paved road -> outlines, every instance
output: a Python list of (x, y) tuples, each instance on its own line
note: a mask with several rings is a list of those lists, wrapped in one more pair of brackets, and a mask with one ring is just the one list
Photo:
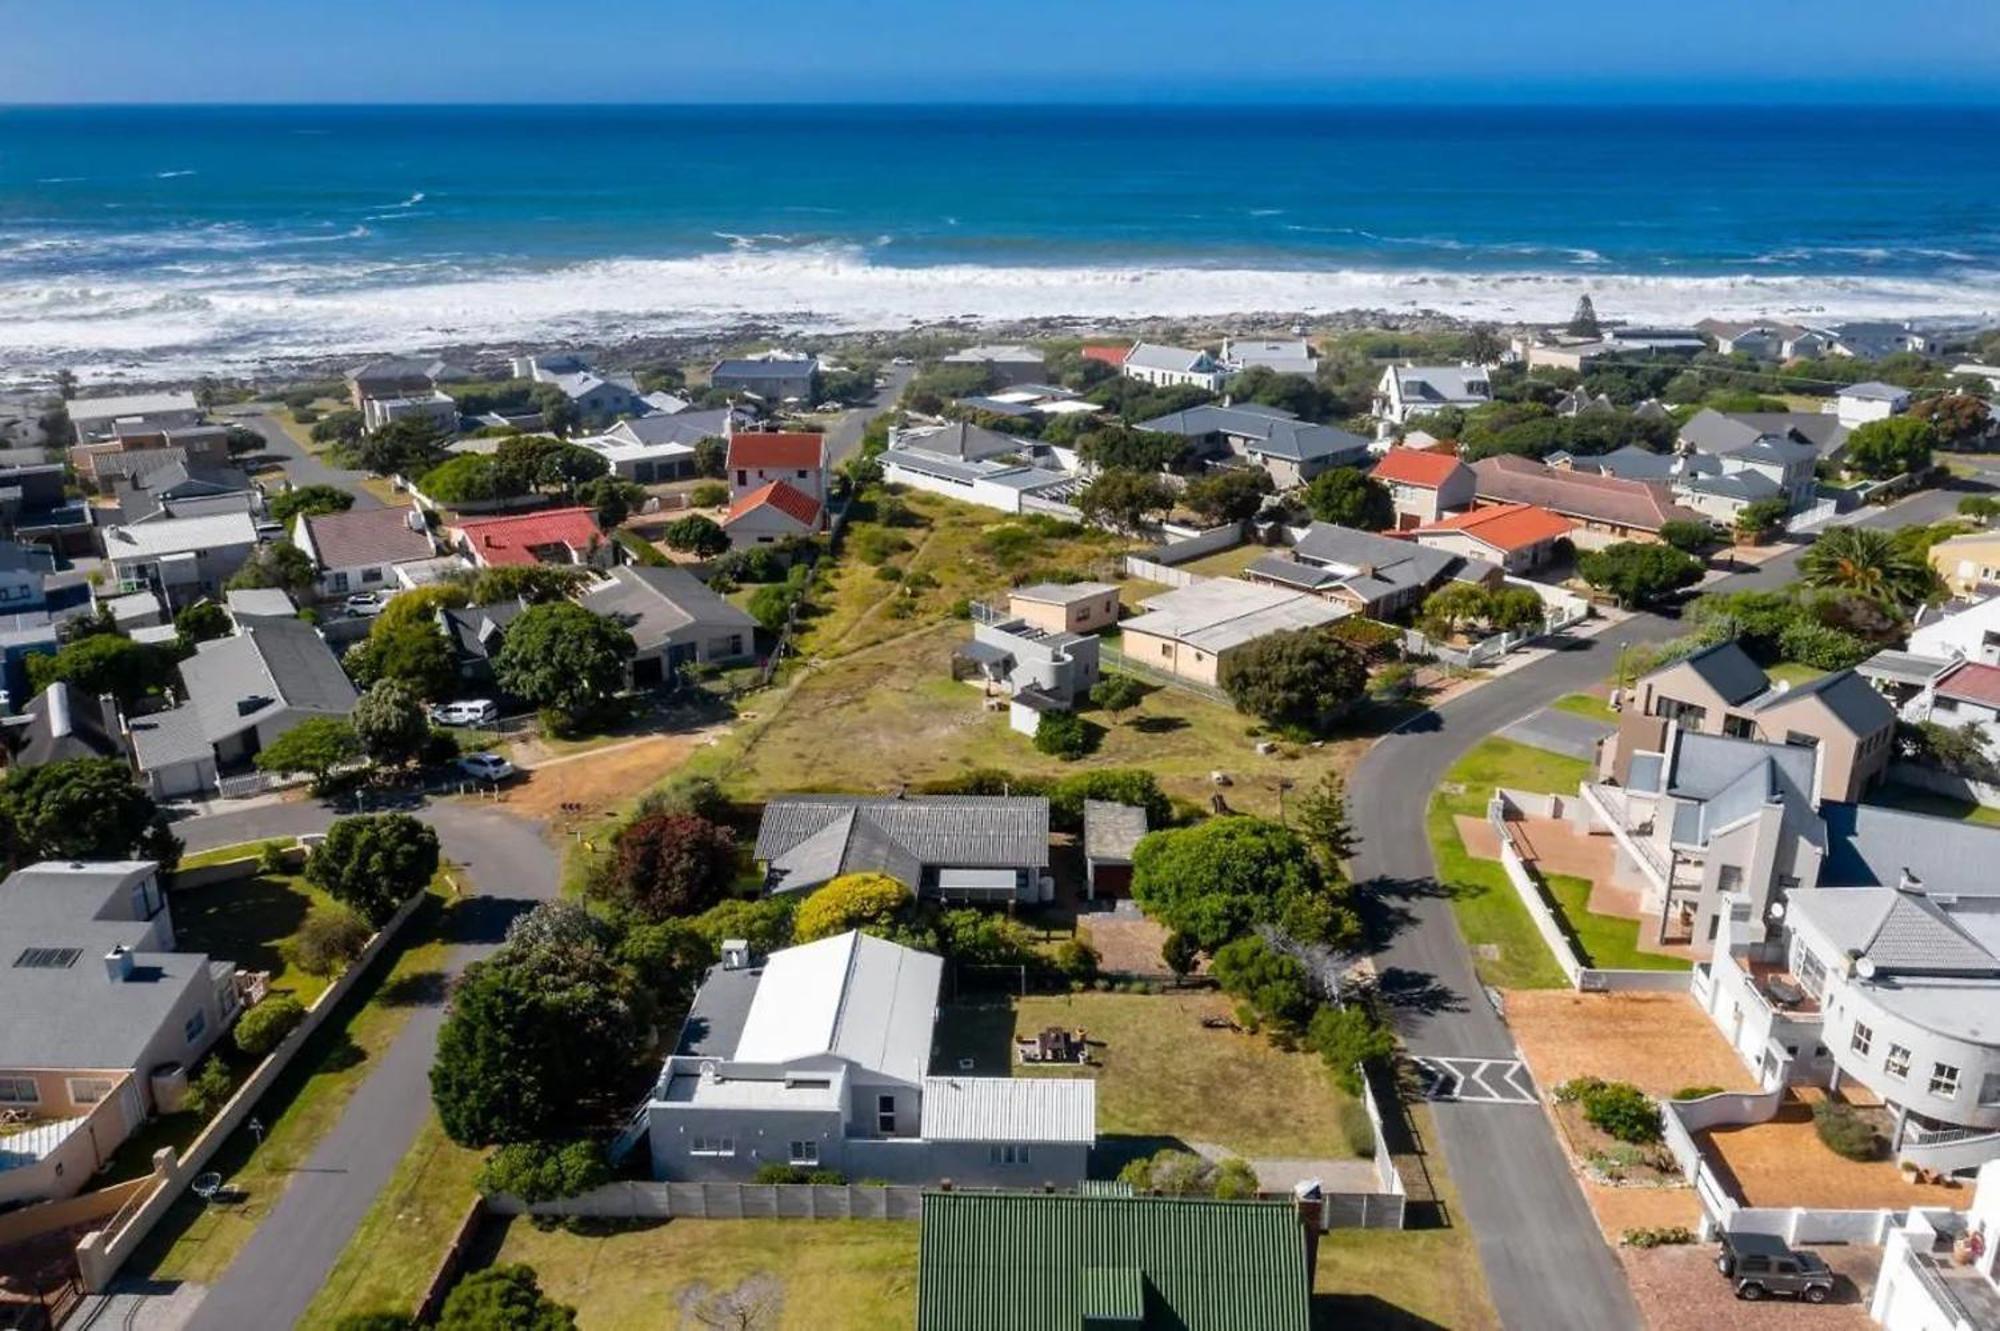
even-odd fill
[[(292, 1327), (318, 1293), (357, 1226), (409, 1150), (430, 1109), (428, 1074), (443, 1013), (441, 1002), (417, 1008), (245, 1247), (187, 1324), (191, 1331), (241, 1331), (244, 1327)], [(465, 870), (481, 899), (455, 913), (455, 940), (446, 965), (452, 974), (498, 944), (507, 922), (534, 902), (554, 896), (559, 879), (556, 857), (535, 826), (492, 807), (440, 801), (416, 812), (438, 829), (444, 855)], [(278, 804), (194, 820), (176, 826), (191, 851), (272, 836), (322, 830), (334, 814), (318, 804)]]
[(301, 446), (267, 413), (246, 413), (234, 418), (240, 423), (262, 435), (269, 445), (269, 451), (283, 457), (287, 475), (295, 486), (326, 484), (351, 493), (354, 497), (354, 508), (361, 509), (381, 507), (381, 501), (361, 487), (360, 482), (369, 473), (330, 467)]
[[(1351, 818), (1364, 839), (1353, 869), (1394, 921), (1394, 934), (1374, 959), (1407, 1049), (1418, 1057), (1504, 1060), (1515, 1056), (1512, 1036), (1485, 996), (1447, 900), (1440, 893), (1424, 825), (1426, 803), (1452, 763), (1476, 742), (1530, 716), (1562, 695), (1589, 687), (1613, 674), (1621, 646), (1658, 642), (1677, 635), (1683, 627), (1672, 618), (1643, 613), (1593, 638), (1572, 640), (1531, 669), (1516, 670), (1415, 719), (1374, 746), (1350, 781)], [(1434, 1102), (1437, 1135), (1462, 1203), (1454, 1223), (1470, 1226), (1477, 1242), (1492, 1298), (1505, 1326), (1523, 1331), (1612, 1331), (1640, 1326), (1639, 1312), (1539, 1106), (1496, 1098)], [(1991, 487), (1962, 481), (1862, 516), (1859, 525), (1894, 526), (1937, 520), (1953, 512), (1959, 498)], [(1799, 550), (1789, 551), (1750, 572), (1722, 580), (1719, 590), (1778, 586), (1794, 577)]]
[(915, 372), (912, 366), (888, 366), (882, 373), (888, 384), (878, 391), (867, 406), (846, 411), (827, 433), (829, 467), (836, 467), (857, 449), (868, 422), (896, 401)]

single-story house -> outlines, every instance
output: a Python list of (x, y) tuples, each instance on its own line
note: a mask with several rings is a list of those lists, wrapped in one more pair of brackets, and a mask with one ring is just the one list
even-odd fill
[(204, 642), (179, 667), (186, 702), (173, 709), (129, 719), (131, 741), (142, 782), (157, 800), (212, 793), (220, 775), (248, 766), (262, 749), (308, 717), (348, 717), (359, 695), (317, 629), (299, 619), (257, 619), (241, 622), (235, 635)]
[(1426, 547), (1497, 565), (1507, 573), (1519, 574), (1548, 563), (1558, 542), (1569, 538), (1572, 527), (1570, 519), (1530, 504), (1496, 504), (1446, 517), (1414, 529), (1410, 537)]
[(1479, 501), (1489, 504), (1527, 504), (1555, 512), (1573, 522), (1572, 541), (1581, 548), (1596, 548), (1622, 541), (1658, 541), (1660, 528), (1672, 521), (1706, 522), (1705, 516), (1674, 501), (1670, 487), (1664, 481), (1627, 479), (1590, 472), (1553, 468), (1526, 457), (1499, 455), (1473, 463)]
[(683, 666), (739, 662), (754, 656), (756, 620), (719, 596), (685, 569), (631, 565), (611, 569), (608, 575), (579, 598), (583, 607), (625, 625), (637, 648), (630, 666), (634, 687), (647, 688), (675, 682)]
[(811, 495), (784, 481), (770, 481), (733, 499), (721, 525), (733, 547), (740, 548), (814, 536), (823, 527), (823, 505)]
[(1047, 633), (1085, 634), (1113, 626), (1117, 623), (1120, 611), (1119, 589), (1115, 585), (1095, 582), (1059, 583), (1043, 582), (1012, 588), (1008, 595), (1009, 614)]
[(296, 546), (314, 560), (319, 572), (318, 590), (323, 597), (339, 597), (354, 592), (395, 586), (394, 569), (397, 564), (433, 558), (438, 553), (421, 510), (415, 508), (381, 507), (298, 517), (293, 524), (292, 539)]
[(1406, 365), (1386, 367), (1379, 382), (1374, 399), (1374, 415), (1398, 425), (1403, 425), (1424, 414), (1448, 407), (1470, 410), (1491, 403), (1493, 396), (1488, 370), (1483, 366), (1464, 364), (1453, 366), (1426, 366)]
[(152, 430), (192, 427), (200, 423), (202, 412), (192, 391), (75, 398), (64, 404), (78, 443), (85, 444), (111, 439), (119, 422)]
[(1009, 1331), (1306, 1331), (1313, 1326), (1312, 1287), (1319, 1225), (1317, 1200), (1236, 1201), (1194, 1196), (1134, 1196), (1128, 1186), (1112, 1184), (1072, 1193), (945, 1191), (925, 1194), (921, 1224), (916, 1331), (971, 1331), (975, 1328), (1005, 1328)]
[(1356, 464), (1369, 456), (1369, 441), (1334, 427), (1303, 421), (1288, 410), (1256, 404), (1203, 404), (1139, 423), (1138, 429), (1177, 435), (1189, 440), (1198, 452), (1208, 456), (1237, 456), (1263, 467), (1280, 490), (1307, 482), (1332, 466)]
[(1991, 595), (1968, 605), (1948, 606), (1935, 609), (1927, 607), (1919, 611), (1907, 644), (1910, 652), (1938, 659), (1963, 658), (2000, 665), (2000, 595)]
[(620, 546), (600, 529), (593, 509), (581, 506), (533, 511), (520, 514), (464, 520), (446, 530), (447, 543), (478, 568), (535, 564), (611, 566), (618, 562)]
[(1138, 844), (1149, 831), (1145, 808), (1106, 801), (1086, 799), (1083, 803), (1083, 845), (1086, 867), (1086, 899), (1126, 896), (1130, 894), (1134, 855)]
[(765, 804), (753, 856), (765, 865), (767, 889), (777, 894), (808, 891), (845, 874), (871, 872), (893, 876), (921, 897), (972, 903), (1006, 903), (1046, 901), (1054, 888), (1046, 873), (1049, 863), (1049, 806), (1040, 797), (934, 796), (881, 797), (801, 794), (776, 796)]
[(1985, 736), (1988, 754), (2000, 755), (2000, 667), (1977, 661), (1961, 660), (1946, 668), (1903, 714), (1911, 720), (1926, 720), (1955, 729), (1978, 727)]
[(1947, 538), (1931, 545), (1928, 560), (1954, 595), (1966, 597), (1987, 596), (2000, 588), (2000, 530), (1985, 530)]
[(1139, 342), (1133, 345), (1123, 358), (1119, 368), (1125, 376), (1158, 387), (1188, 386), (1219, 393), (1228, 372), (1221, 363), (1205, 351)]
[(1230, 373), (1241, 373), (1254, 368), (1264, 368), (1274, 372), (1311, 378), (1316, 375), (1317, 367), (1310, 344), (1304, 339), (1224, 339), (1221, 361)]
[(947, 421), (937, 424), (898, 427), (890, 429), (888, 443), (890, 451), (913, 450), (966, 462), (981, 461), (1013, 454), (1026, 454), (1034, 448), (1034, 443), (964, 421)]
[(1129, 659), (1163, 672), (1210, 686), (1218, 685), (1220, 666), (1232, 651), (1273, 633), (1322, 626), (1353, 613), (1352, 609), (1313, 593), (1236, 578), (1213, 578), (1142, 600), (1145, 613), (1123, 622), (1122, 650)]
[(996, 385), (1003, 388), (1035, 382), (1045, 374), (1045, 360), (1042, 352), (1035, 348), (1019, 345), (979, 345), (946, 355), (940, 361), (945, 364), (983, 366), (990, 372)]
[(366, 398), (361, 405), (364, 427), (369, 430), (378, 430), (400, 420), (419, 420), (427, 422), (443, 433), (455, 433), (459, 427), (460, 413), (456, 400), (444, 392), (433, 391), (414, 395)]
[(855, 931), (755, 957), (741, 940), (724, 941), (722, 962), (707, 972), (643, 1109), (653, 1177), (664, 1180), (750, 1180), (765, 1166), (787, 1166), (897, 1182), (940, 1181), (973, 1186), (1073, 1186), (1084, 1177), (1096, 1133), (1093, 1079), (930, 1075), (930, 1065), (943, 965), (939, 957)]
[(721, 360), (710, 370), (710, 387), (724, 391), (747, 394), (768, 402), (798, 401), (807, 402), (813, 401), (815, 384), (819, 371), (818, 362), (810, 358), (784, 359), (750, 359)]
[(132, 523), (163, 518), (204, 516), (229, 512), (263, 513), (263, 494), (255, 488), (247, 474), (237, 468), (182, 463), (156, 468), (112, 484), (117, 522)]
[(1441, 520), (1446, 514), (1470, 507), (1476, 496), (1476, 478), (1470, 467), (1452, 453), (1406, 447), (1393, 447), (1382, 454), (1370, 474), (1390, 491), (1398, 530), (1406, 530)]
[(710, 410), (691, 410), (668, 414), (650, 414), (619, 422), (600, 435), (579, 438), (572, 441), (603, 455), (615, 476), (644, 485), (694, 476), (696, 469), (696, 444), (705, 439), (725, 439), (735, 423), (730, 408)]
[(1249, 581), (1312, 594), (1342, 604), (1348, 611), (1380, 619), (1391, 617), (1420, 603), (1430, 591), (1448, 580), (1492, 585), (1502, 577), (1499, 568), (1475, 556), (1436, 549), (1420, 542), (1314, 521), (1286, 555), (1266, 555), (1246, 567), (1242, 575)]
[(1884, 420), (1908, 410), (1912, 399), (1911, 390), (1878, 381), (1866, 381), (1841, 387), (1836, 396), (1835, 415), (1841, 424), (1851, 429), (1873, 421)]
[(437, 613), (438, 624), (452, 650), (455, 666), (460, 677), (472, 683), (491, 684), (492, 664), (504, 642), (505, 630), (529, 605), (525, 598), (518, 598), (462, 607), (441, 607)]
[(1038, 452), (1036, 462), (1003, 461), (991, 457), (967, 460), (915, 447), (892, 447), (878, 457), (886, 481), (1010, 513), (1019, 513), (1032, 506), (1033, 500), (1068, 503), (1083, 482), (1055, 465), (1046, 465)]
[(216, 597), (224, 584), (250, 557), (258, 542), (255, 522), (248, 513), (236, 512), (208, 516), (164, 519), (104, 528), (105, 553), (116, 586), (123, 592), (150, 588), (162, 592), (177, 609), (204, 597)]

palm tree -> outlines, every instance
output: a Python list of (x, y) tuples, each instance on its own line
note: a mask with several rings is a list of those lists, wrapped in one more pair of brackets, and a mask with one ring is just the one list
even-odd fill
[(1844, 525), (1827, 532), (1803, 554), (1798, 568), (1807, 585), (1845, 593), (1902, 614), (1929, 599), (1937, 579), (1932, 567), (1897, 540), (1893, 534), (1875, 529)]

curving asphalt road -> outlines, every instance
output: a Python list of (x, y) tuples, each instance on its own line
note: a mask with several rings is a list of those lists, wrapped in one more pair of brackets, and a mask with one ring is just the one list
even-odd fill
[(323, 484), (345, 491), (354, 497), (354, 508), (365, 509), (382, 507), (381, 501), (363, 489), (360, 482), (369, 474), (363, 471), (335, 468), (322, 461), (299, 444), (269, 414), (261, 412), (226, 413), (238, 423), (262, 435), (269, 447), (268, 451), (283, 458), (286, 474), (295, 487)]
[[(1374, 959), (1407, 1051), (1416, 1056), (1510, 1059), (1516, 1056), (1512, 1037), (1484, 993), (1448, 902), (1440, 891), (1425, 828), (1426, 805), (1449, 767), (1473, 744), (1556, 700), (1612, 676), (1621, 646), (1664, 641), (1682, 630), (1672, 618), (1643, 613), (1592, 638), (1567, 640), (1558, 651), (1419, 716), (1372, 747), (1349, 782), (1350, 815), (1363, 840), (1352, 866), (1356, 881), (1372, 894), (1395, 931)], [(1432, 1103), (1436, 1133), (1462, 1204), (1454, 1223), (1468, 1225), (1475, 1236), (1492, 1300), (1505, 1326), (1523, 1331), (1614, 1331), (1641, 1326), (1638, 1310), (1539, 1105), (1446, 1100)], [(1961, 496), (1991, 490), (1988, 484), (1962, 481), (1865, 514), (1856, 525), (1885, 527), (1940, 520), (1952, 512)], [(1797, 550), (1711, 587), (1724, 591), (1777, 587), (1794, 578)]]
[[(414, 1010), (400, 1032), (220, 1281), (210, 1288), (186, 1325), (192, 1331), (228, 1331), (294, 1325), (323, 1285), (359, 1223), (415, 1140), (430, 1110), (428, 1074), (443, 1013), (442, 999)], [(462, 870), (479, 897), (453, 915), (455, 933), (446, 968), (452, 975), (499, 944), (508, 920), (558, 891), (557, 857), (536, 826), (489, 806), (436, 801), (411, 810), (437, 829), (444, 855)], [(175, 826), (190, 850), (323, 830), (338, 813), (324, 804), (274, 804), (192, 820)]]

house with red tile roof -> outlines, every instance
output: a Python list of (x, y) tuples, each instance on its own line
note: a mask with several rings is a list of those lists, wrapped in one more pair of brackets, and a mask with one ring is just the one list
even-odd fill
[(1472, 506), (1476, 495), (1476, 478), (1471, 468), (1450, 453), (1395, 446), (1382, 455), (1370, 474), (1390, 491), (1395, 510), (1397, 530), (1408, 530), (1435, 522), (1448, 513)]
[(1987, 736), (1988, 755), (2000, 755), (2000, 670), (2000, 668), (1978, 661), (1964, 660), (1948, 668), (1930, 685), (1927, 720), (1958, 729), (1976, 727)]
[(1526, 504), (1548, 509), (1572, 521), (1571, 539), (1578, 547), (1592, 549), (1627, 541), (1658, 541), (1660, 529), (1669, 521), (1707, 522), (1701, 514), (1674, 502), (1669, 486), (1665, 482), (1631, 479), (1567, 469), (1552, 469), (1533, 459), (1503, 454), (1473, 463), (1479, 504)]
[(822, 509), (827, 499), (827, 462), (824, 435), (814, 433), (733, 431), (728, 437), (726, 464), (733, 502), (778, 482), (810, 497)]
[(823, 527), (824, 506), (818, 499), (782, 480), (776, 480), (740, 496), (732, 502), (722, 525), (734, 548), (740, 548), (817, 534)]
[(1083, 359), (1096, 361), (1117, 367), (1122, 367), (1132, 348), (1128, 345), (1087, 345), (1081, 348), (1080, 355)]
[(1415, 528), (1410, 534), (1421, 545), (1500, 565), (1505, 572), (1518, 574), (1539, 566), (1551, 559), (1556, 543), (1570, 536), (1572, 521), (1552, 511), (1527, 504), (1513, 503), (1480, 507)]
[(533, 564), (612, 566), (618, 562), (618, 545), (601, 530), (590, 507), (571, 507), (463, 521), (447, 530), (450, 545), (477, 567), (523, 566)]

